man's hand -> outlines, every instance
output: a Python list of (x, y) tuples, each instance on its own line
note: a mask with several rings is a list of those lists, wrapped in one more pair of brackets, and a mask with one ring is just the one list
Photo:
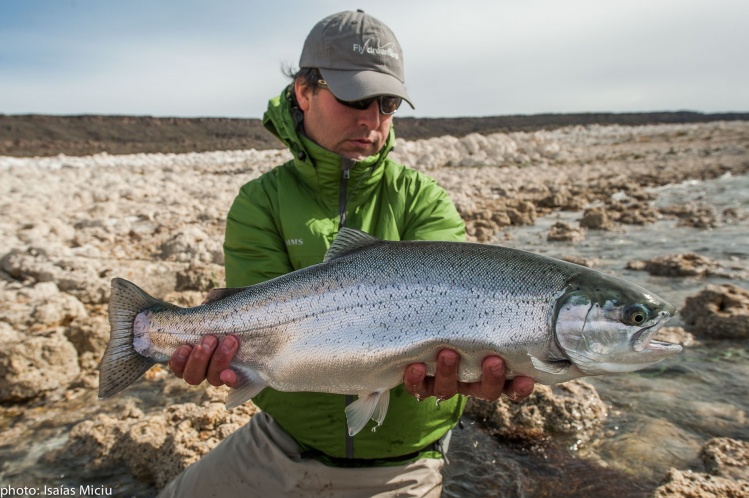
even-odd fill
[(534, 388), (534, 380), (528, 377), (517, 377), (511, 380), (505, 380), (505, 367), (504, 362), (499, 356), (490, 356), (484, 359), (482, 366), (482, 379), (478, 382), (468, 383), (458, 382), (458, 371), (459, 355), (454, 351), (445, 349), (438, 354), (436, 372), (434, 377), (426, 377), (426, 365), (422, 363), (414, 363), (407, 367), (404, 376), (405, 389), (411, 394), (421, 399), (435, 395), (439, 399), (449, 399), (457, 393), (495, 402), (503, 393), (514, 401), (519, 401), (531, 394)]
[(229, 365), (239, 346), (238, 338), (231, 336), (226, 336), (220, 341), (212, 335), (206, 335), (197, 346), (183, 345), (174, 352), (168, 363), (171, 370), (176, 377), (184, 379), (188, 384), (197, 385), (207, 379), (210, 384), (214, 386), (227, 385), (234, 388), (238, 380), (236, 373), (230, 369)]

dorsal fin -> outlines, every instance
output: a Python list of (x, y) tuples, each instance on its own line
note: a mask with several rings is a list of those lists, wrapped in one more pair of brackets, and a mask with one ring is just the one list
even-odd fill
[(245, 290), (245, 288), (213, 288), (207, 295), (202, 303), (203, 305), (213, 303), (228, 297)]
[(326, 253), (323, 261), (326, 262), (342, 256), (382, 242), (381, 240), (362, 231), (355, 229), (342, 227), (337, 236)]

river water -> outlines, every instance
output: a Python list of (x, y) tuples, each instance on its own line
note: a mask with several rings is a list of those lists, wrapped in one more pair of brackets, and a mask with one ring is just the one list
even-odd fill
[[(543, 496), (568, 497), (649, 497), (671, 467), (700, 470), (699, 452), (702, 444), (712, 437), (727, 437), (749, 441), (749, 398), (747, 388), (749, 369), (749, 341), (713, 341), (687, 348), (678, 356), (636, 373), (588, 378), (611, 409), (603, 430), (584, 446), (565, 440), (545, 442), (534, 447), (512, 445), (486, 435), (477, 424), (464, 416), (463, 428), (454, 431), (449, 464), (445, 470), (445, 496), (495, 496), (503, 489), (506, 496), (527, 497)], [(749, 267), (749, 231), (746, 221), (724, 224), (710, 230), (676, 226), (676, 220), (662, 220), (647, 226), (626, 226), (620, 232), (588, 231), (584, 241), (577, 243), (546, 242), (546, 234), (554, 223), (561, 220), (576, 226), (582, 213), (561, 212), (536, 220), (536, 225), (512, 229), (509, 240), (501, 239), (501, 244), (555, 257), (576, 256), (597, 260), (596, 269), (615, 274), (643, 286), (682, 308), (686, 297), (698, 294), (707, 284), (731, 283), (749, 289), (748, 281), (713, 277), (708, 278), (658, 277), (625, 268), (627, 262), (692, 251), (729, 266)], [(711, 204), (719, 213), (729, 207), (749, 215), (749, 175), (702, 182), (695, 181), (658, 188), (656, 205), (665, 206), (693, 201)], [(682, 325), (677, 316), (669, 325)]]

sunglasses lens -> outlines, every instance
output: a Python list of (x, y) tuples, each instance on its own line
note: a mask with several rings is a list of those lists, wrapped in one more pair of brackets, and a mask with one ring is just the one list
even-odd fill
[(371, 104), (377, 98), (370, 98), (368, 99), (358, 100), (356, 101), (342, 102), (346, 105), (352, 108), (359, 110), (363, 110), (368, 109)]
[(402, 102), (402, 98), (398, 97), (390, 96), (380, 96), (379, 99), (380, 112), (383, 114), (392, 114), (398, 109)]

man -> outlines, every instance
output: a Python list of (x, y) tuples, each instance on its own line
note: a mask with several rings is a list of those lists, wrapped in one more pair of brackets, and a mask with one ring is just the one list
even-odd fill
[[(341, 226), (354, 227), (388, 240), (464, 240), (464, 225), (448, 196), (433, 180), (386, 158), (395, 143), (391, 118), (403, 99), (412, 105), (404, 85), (402, 50), (392, 32), (379, 20), (360, 11), (335, 14), (315, 25), (306, 40), (294, 80), (279, 97), (271, 100), (263, 122), (291, 151), (295, 158), (243, 186), (228, 215), (225, 244), (227, 287), (251, 285), (320, 262)], [(252, 400), (264, 411), (177, 478), (163, 492), (163, 496), (203, 496), (211, 492), (219, 496), (311, 496), (324, 491), (326, 496), (440, 496), (441, 470), (448, 435), (462, 413), (466, 399), (456, 393), (494, 400), (504, 393), (514, 399), (526, 397), (533, 389), (533, 380), (523, 377), (505, 382), (503, 361), (496, 356), (484, 359), (482, 381), (470, 384), (457, 382), (459, 356), (453, 350), (439, 352), (435, 377), (427, 377), (424, 363), (408, 365), (403, 384), (391, 391), (387, 420), (375, 431), (365, 429), (352, 438), (347, 432), (344, 409), (353, 397), (320, 393), (286, 393), (267, 388)], [(182, 346), (169, 360), (172, 371), (192, 385), (207, 379), (212, 385), (235, 385), (238, 377), (228, 366), (239, 345), (237, 339), (206, 337), (199, 346)], [(423, 401), (433, 395), (441, 402)]]

